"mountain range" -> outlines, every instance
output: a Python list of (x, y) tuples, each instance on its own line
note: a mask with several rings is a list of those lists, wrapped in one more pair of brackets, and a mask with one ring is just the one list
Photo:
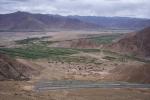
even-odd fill
[(139, 30), (144, 28), (150, 26), (150, 19), (138, 18), (122, 17), (111, 17), (95, 16), (68, 16), (69, 18), (73, 18), (78, 19), (85, 22), (96, 24), (104, 28), (109, 29), (124, 29), (135, 30)]
[(62, 30), (90, 30), (109, 29), (124, 29), (135, 30), (139, 30), (144, 28), (150, 26), (150, 19), (131, 18), (125, 17), (107, 17), (89, 16), (63, 16), (59, 15), (43, 14), (32, 14), (32, 13), (17, 11), (19, 12), (16, 12), (8, 14), (0, 14), (0, 31), (43, 31)]
[(62, 29), (69, 29), (73, 30), (82, 29), (93, 29), (98, 28), (98, 26), (94, 24), (81, 21), (77, 19), (69, 18), (62, 16), (56, 15), (40, 14), (33, 14), (26, 12), (19, 12), (21, 11), (13, 13), (7, 14), (1, 14), (0, 17), (0, 31), (46, 31)]

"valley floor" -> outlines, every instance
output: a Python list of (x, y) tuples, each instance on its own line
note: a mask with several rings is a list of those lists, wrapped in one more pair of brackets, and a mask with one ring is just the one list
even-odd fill
[[(16, 100), (149, 100), (150, 96), (150, 89), (121, 88), (120, 89), (110, 88), (112, 89), (105, 88), (101, 89), (92, 88), (84, 89), (86, 88), (80, 89), (70, 89), (42, 91), (35, 91), (34, 87), (37, 83), (42, 82), (53, 80), (72, 80), (93, 81), (108, 82), (121, 81), (137, 83), (150, 83), (149, 77), (150, 69), (149, 64), (144, 60), (135, 58), (135, 57), (118, 54), (113, 52), (102, 49), (101, 45), (97, 46), (97, 44), (102, 43), (106, 44), (111, 42), (115, 39), (118, 38), (118, 34), (112, 35), (111, 31), (107, 36), (101, 36), (102, 34), (101, 32), (99, 35), (97, 31), (95, 36), (90, 37), (92, 33), (84, 34), (80, 34), (80, 32), (76, 32), (76, 34), (66, 33), (69, 35), (61, 35), (57, 33), (52, 35), (52, 37), (48, 35), (36, 38), (24, 38), (20, 40), (18, 39), (14, 40), (3, 47), (0, 48), (0, 53), (5, 53), (13, 57), (18, 61), (23, 64), (29, 66), (39, 72), (40, 74), (32, 76), (30, 81), (0, 81), (0, 100)], [(82, 36), (86, 36), (87, 39), (78, 39)], [(2, 40), (8, 40), (7, 39)]]

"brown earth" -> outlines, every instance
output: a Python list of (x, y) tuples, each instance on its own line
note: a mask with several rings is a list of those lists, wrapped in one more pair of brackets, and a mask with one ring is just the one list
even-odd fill
[(6, 81), (2, 81), (4, 82), (0, 82), (0, 100), (149, 100), (150, 96), (150, 90), (146, 89), (98, 89), (94, 88), (88, 89), (83, 89), (65, 90), (59, 90), (45, 91), (41, 92), (35, 91), (27, 90), (22, 87), (27, 86), (31, 84), (30, 82), (26, 82)]
[[(37, 70), (41, 72), (40, 75), (32, 77), (32, 80), (28, 81), (0, 81), (0, 100), (12, 100), (12, 98), (15, 100), (102, 100), (149, 100), (150, 96), (150, 90), (148, 89), (98, 89), (94, 88), (88, 89), (82, 89), (62, 90), (43, 91), (43, 92), (38, 91), (34, 91), (34, 85), (37, 81), (52, 80), (74, 79), (75, 80), (103, 80), (107, 81), (107, 75), (109, 75), (109, 81), (117, 81), (115, 80), (123, 81), (142, 82), (146, 83), (149, 82), (149, 65), (148, 65), (144, 67), (138, 65), (142, 65), (142, 63), (131, 61), (124, 63), (115, 62), (106, 60), (102, 60), (101, 54), (88, 54), (84, 53), (86, 54), (76, 54), (76, 56), (83, 56), (94, 57), (98, 59), (103, 61), (104, 64), (98, 65), (90, 64), (78, 63), (74, 63), (54, 62), (44, 59), (32, 60), (18, 59), (12, 61), (18, 62), (22, 64), (31, 68), (35, 68)], [(129, 75), (132, 78), (128, 79)], [(111, 79), (111, 75), (114, 79)], [(133, 80), (131, 79), (137, 79), (135, 80), (131, 81)], [(129, 65), (133, 65), (134, 66), (129, 66)]]
[(123, 81), (130, 82), (145, 83), (150, 83), (150, 65), (148, 64), (144, 64), (146, 65), (143, 65), (139, 66), (141, 65), (131, 66), (126, 66), (126, 65), (122, 67), (119, 67), (119, 66), (110, 71), (110, 73), (106, 78), (107, 80), (107, 77), (109, 81)]
[(11, 58), (6, 55), (2, 54), (0, 54), (0, 80), (29, 80), (32, 75), (37, 74), (37, 72), (32, 68), (17, 61)]
[[(149, 64), (144, 65), (146, 64), (145, 63), (136, 61), (128, 60), (125, 62), (116, 61), (108, 60), (104, 59), (105, 55), (101, 53), (78, 53), (80, 54), (76, 54), (72, 55), (72, 57), (76, 57), (81, 58), (79, 57), (84, 57), (88, 58), (87, 61), (89, 60), (89, 62), (92, 60), (90, 59), (95, 59), (95, 61), (98, 64), (85, 62), (71, 62), (69, 63), (65, 62), (53, 61), (45, 59), (31, 60), (18, 59), (20, 62), (29, 66), (34, 66), (40, 73), (41, 74), (36, 77), (33, 78), (37, 80), (35, 81), (50, 80), (82, 80), (101, 81), (120, 81), (146, 83), (150, 83), (149, 79), (150, 73), (149, 75), (150, 69)], [(38, 67), (39, 65), (39, 68), (36, 67)]]
[(131, 53), (135, 55), (141, 56), (148, 57), (150, 56), (150, 44), (149, 46), (150, 42), (150, 38), (149, 40), (150, 34), (150, 27), (146, 28), (140, 31), (133, 33), (131, 33), (126, 36), (115, 43), (114, 43), (111, 45), (109, 46), (116, 51), (118, 51), (124, 53)]
[[(102, 100), (149, 100), (150, 96), (150, 90), (148, 89), (145, 90), (141, 89), (85, 89), (65, 90), (49, 91), (45, 92), (33, 91), (33, 89), (35, 82), (39, 81), (50, 80), (62, 80), (66, 79), (77, 80), (108, 81), (122, 81), (133, 82), (146, 83), (150, 83), (149, 78), (150, 74), (150, 65), (142, 63), (137, 61), (127, 60), (127, 62), (113, 61), (112, 60), (102, 59), (106, 56), (110, 56), (111, 55), (106, 55), (99, 52), (97, 53), (81, 53), (73, 55), (72, 56), (84, 57), (97, 59), (101, 63), (97, 64), (93, 64), (74, 62), (72, 63), (51, 61), (47, 59), (30, 60), (22, 59), (18, 58), (20, 59), (15, 60), (7, 56), (2, 54), (0, 57), (0, 71), (1, 71), (9, 77), (4, 77), (1, 73), (0, 75), (3, 79), (4, 80), (8, 79), (19, 80), (25, 79), (31, 78), (31, 80), (29, 81), (21, 81), (23, 82), (15, 81), (0, 81), (0, 100), (12, 100), (12, 98), (15, 100)], [(81, 47), (85, 48), (87, 43), (87, 48), (90, 43), (83, 40), (83, 45), (81, 40), (81, 44), (75, 41), (73, 45), (73, 47)], [(4, 69), (4, 66), (8, 66), (8, 69)], [(75, 45), (78, 44), (80, 45)]]

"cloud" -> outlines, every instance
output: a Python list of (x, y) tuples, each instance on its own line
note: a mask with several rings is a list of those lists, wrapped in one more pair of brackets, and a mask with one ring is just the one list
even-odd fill
[(47, 13), (52, 14), (71, 15), (87, 15), (104, 16), (115, 16), (134, 17), (141, 17), (150, 18), (150, 10), (149, 12), (150, 6), (150, 1), (148, 0), (0, 0), (0, 13), (5, 13), (14, 12), (19, 10), (21, 11), (25, 11), (35, 13)]

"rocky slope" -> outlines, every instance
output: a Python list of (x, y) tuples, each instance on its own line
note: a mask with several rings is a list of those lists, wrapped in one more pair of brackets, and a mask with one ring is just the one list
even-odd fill
[(36, 73), (37, 72), (33, 69), (15, 60), (11, 58), (6, 55), (2, 54), (0, 54), (0, 80), (29, 80), (32, 75)]
[(127, 35), (121, 39), (109, 46), (114, 50), (117, 51), (124, 53), (131, 53), (135, 55), (141, 56), (148, 57), (150, 56), (150, 38), (149, 40), (150, 34), (150, 27), (149, 27), (147, 28), (146, 28), (140, 31), (133, 33), (131, 33)]

